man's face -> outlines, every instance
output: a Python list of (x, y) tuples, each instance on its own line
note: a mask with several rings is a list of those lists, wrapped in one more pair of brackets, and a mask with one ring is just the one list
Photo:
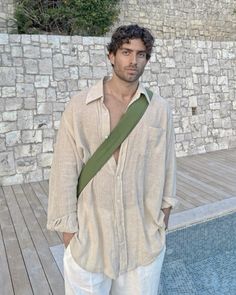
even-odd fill
[(117, 77), (123, 81), (128, 82), (133, 82), (137, 81), (142, 74), (147, 63), (146, 54), (146, 49), (144, 44), (141, 39), (130, 39), (129, 43), (125, 43), (117, 50), (116, 54), (112, 53), (109, 54), (109, 58), (113, 66), (114, 73)]

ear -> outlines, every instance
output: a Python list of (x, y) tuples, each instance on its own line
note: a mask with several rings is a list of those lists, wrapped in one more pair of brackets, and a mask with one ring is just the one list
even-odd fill
[(108, 55), (108, 59), (110, 60), (112, 67), (114, 65), (114, 61), (115, 57), (114, 53), (109, 53)]

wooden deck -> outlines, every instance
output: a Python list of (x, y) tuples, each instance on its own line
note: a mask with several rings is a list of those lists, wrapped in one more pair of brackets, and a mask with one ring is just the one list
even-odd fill
[(177, 158), (177, 196), (180, 201), (180, 205), (172, 213), (197, 207), (228, 198), (236, 197), (236, 149), (229, 150), (225, 150), (187, 157)]
[[(48, 187), (48, 181), (34, 183), (0, 187), (0, 295), (23, 295), (34, 294), (38, 295), (51, 294), (59, 295), (64, 293), (63, 278), (51, 253), (50, 248), (51, 247), (62, 243), (61, 237), (55, 232), (50, 232), (46, 230), (46, 218)], [(178, 176), (177, 195), (180, 201), (180, 206), (173, 211), (178, 212), (214, 202), (231, 197), (236, 195), (236, 149), (233, 149), (182, 158), (178, 158)]]

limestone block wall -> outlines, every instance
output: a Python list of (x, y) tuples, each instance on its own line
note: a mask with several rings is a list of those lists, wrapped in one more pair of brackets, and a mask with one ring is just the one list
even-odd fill
[[(4, 185), (48, 179), (53, 152), (53, 146), (62, 113), (70, 97), (85, 87), (92, 85), (97, 80), (111, 70), (106, 54), (105, 46), (110, 39), (105, 38), (33, 35), (16, 35), (0, 34), (0, 184)], [(176, 145), (177, 155), (181, 156), (234, 147), (236, 146), (236, 42), (221, 42), (186, 40), (163, 40), (157, 39), (155, 49), (142, 80), (146, 86), (159, 93), (170, 102), (173, 110), (176, 138)]]
[(236, 14), (233, 12), (236, 8), (236, 4), (235, 0), (168, 0), (121, 0), (120, 20), (114, 25), (137, 23), (150, 28), (157, 38), (163, 39), (177, 39), (175, 38), (188, 39), (215, 40), (236, 40)]
[(16, 28), (15, 23), (13, 19), (15, 3), (15, 0), (0, 0), (0, 33), (11, 33), (13, 29), (15, 29)]
[[(115, 25), (135, 23), (149, 27), (153, 32), (157, 38), (163, 39), (177, 39), (175, 38), (186, 39), (217, 40), (221, 41), (225, 40), (236, 40), (236, 15), (234, 11), (236, 8), (236, 4), (235, 0), (148, 0), (120, 0), (120, 13), (119, 20)], [(14, 4), (17, 0), (0, 0), (0, 33), (11, 33), (15, 26), (13, 19)]]

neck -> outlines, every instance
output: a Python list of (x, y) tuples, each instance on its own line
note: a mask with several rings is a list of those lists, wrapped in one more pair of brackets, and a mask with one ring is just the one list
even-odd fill
[(119, 80), (113, 76), (107, 83), (108, 89), (109, 93), (110, 92), (115, 96), (119, 96), (119, 98), (125, 101), (130, 100), (132, 100), (131, 99), (135, 93), (138, 87), (139, 82), (138, 81), (132, 82), (126, 82), (119, 79)]

